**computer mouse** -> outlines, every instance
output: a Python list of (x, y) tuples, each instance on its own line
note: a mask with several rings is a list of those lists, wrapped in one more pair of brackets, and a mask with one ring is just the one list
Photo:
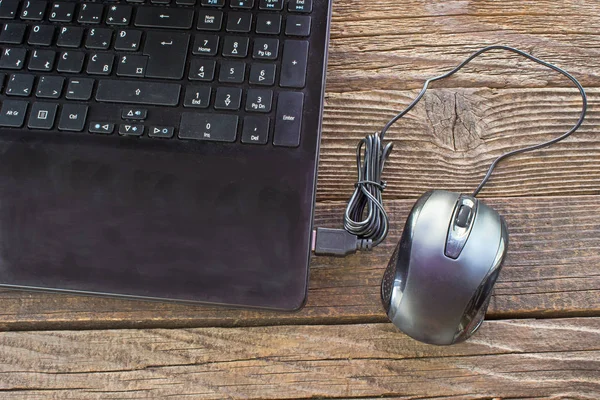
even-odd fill
[(492, 290), (501, 269), (508, 248), (508, 231), (503, 218), (494, 209), (472, 196), (440, 190), (424, 193), (414, 205), (407, 219), (403, 233), (386, 269), (381, 286), (382, 301), (391, 322), (403, 332), (416, 340), (435, 345), (448, 345), (464, 341), (477, 331), (483, 321), (491, 296)]

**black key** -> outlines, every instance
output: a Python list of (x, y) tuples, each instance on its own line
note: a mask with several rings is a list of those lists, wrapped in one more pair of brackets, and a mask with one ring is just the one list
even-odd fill
[(214, 60), (192, 59), (190, 66), (188, 78), (189, 80), (206, 81), (211, 81), (214, 79), (215, 69), (216, 62)]
[(137, 81), (119, 80), (100, 80), (96, 94), (96, 100), (103, 102), (144, 104), (174, 106), (178, 104), (181, 87), (179, 84)]
[(136, 51), (139, 49), (142, 35), (142, 32), (138, 30), (120, 30), (117, 32), (117, 36), (114, 48), (117, 50), (132, 51)]
[(196, 0), (176, 0), (176, 3), (177, 5), (192, 6), (196, 5)]
[(70, 131), (81, 132), (84, 128), (88, 110), (88, 106), (80, 104), (63, 104), (61, 114), (58, 126), (58, 129), (62, 131)]
[(34, 71), (43, 71), (47, 72), (53, 69), (56, 53), (51, 50), (33, 50), (31, 57), (29, 61), (28, 69)]
[(108, 7), (108, 13), (106, 19), (106, 23), (109, 25), (118, 25), (125, 26), (129, 25), (131, 17), (132, 11), (132, 6), (114, 4)]
[(144, 47), (143, 54), (150, 57), (148, 63), (146, 73), (146, 77), (154, 78), (179, 79), (183, 77), (188, 50), (190, 35), (186, 33), (164, 32), (152, 31), (147, 34)]
[(250, 32), (252, 23), (252, 14), (247, 12), (229, 12), (227, 24), (226, 29), (229, 32), (236, 32), (245, 33)]
[(5, 23), (4, 27), (0, 33), (0, 43), (15, 44), (21, 44), (23, 41), (27, 25), (19, 23)]
[(7, 100), (2, 103), (0, 111), (0, 126), (7, 127), (21, 127), (24, 122), (25, 116), (28, 106), (28, 102), (24, 101)]
[(65, 47), (76, 48), (80, 47), (84, 32), (84, 28), (69, 26), (67, 27), (65, 26), (60, 29), (57, 41), (57, 46), (61, 47)]
[(0, 74), (0, 91), (4, 86), (4, 82), (6, 75), (7, 74), (1, 73)]
[(58, 107), (58, 104), (54, 103), (36, 102), (32, 106), (28, 122), (28, 127), (31, 129), (35, 129), (50, 130), (54, 125), (55, 120)]
[(102, 21), (102, 18), (104, 7), (102, 4), (87, 3), (82, 3), (79, 14), (77, 20), (79, 23), (98, 24)]
[(5, 69), (19, 70), (23, 68), (27, 50), (23, 48), (5, 48), (0, 57), (0, 68)]
[(49, 98), (56, 99), (60, 98), (65, 78), (58, 76), (42, 76), (39, 80), (36, 93), (36, 97), (41, 98)]
[(51, 25), (36, 25), (32, 27), (29, 35), (28, 44), (38, 46), (50, 46), (53, 41), (55, 33), (55, 28)]
[(237, 88), (219, 87), (216, 92), (214, 108), (216, 109), (231, 110), (239, 110), (241, 103), (242, 89)]
[(286, 40), (284, 46), (282, 60), (280, 83), (281, 87), (303, 88), (305, 86), (306, 78), (308, 54), (309, 45), (308, 41)]
[(238, 83), (243, 83), (245, 76), (245, 63), (241, 62), (226, 61), (222, 62), (219, 77), (219, 82)]
[(275, 35), (280, 33), (281, 27), (281, 23), (282, 17), (278, 14), (259, 14), (257, 17), (256, 29), (256, 33), (263, 34), (268, 34)]
[(148, 61), (148, 57), (140, 55), (124, 55), (126, 56), (121, 56), (118, 63), (117, 74), (119, 76), (140, 77), (144, 77), (146, 73), (146, 69)]
[(200, 10), (199, 13), (197, 28), (199, 30), (214, 31), (218, 31), (221, 29), (223, 17), (223, 12), (216, 10)]
[(273, 60), (277, 59), (278, 54), (279, 40), (272, 38), (257, 38), (254, 42), (253, 58), (258, 59), (264, 59)]
[(288, 11), (293, 12), (306, 13), (310, 13), (312, 10), (312, 0), (289, 0), (288, 7)]
[(232, 0), (230, 4), (231, 9), (232, 8), (247, 9), (252, 9), (254, 5), (254, 0)]
[(201, 0), (201, 5), (206, 6), (219, 7), (223, 7), (225, 4), (225, 0)]
[(223, 48), (222, 55), (226, 57), (236, 57), (243, 58), (247, 56), (249, 44), (249, 37), (233, 37), (229, 36), (224, 38), (224, 43)]
[(248, 116), (244, 118), (242, 135), (241, 142), (248, 144), (266, 144), (268, 140), (269, 129), (270, 121), (267, 116)]
[(215, 35), (198, 34), (195, 36), (194, 45), (192, 50), (192, 54), (197, 55), (206, 55), (213, 56), (217, 54), (219, 41), (219, 37)]
[(31, 94), (33, 86), (34, 80), (34, 76), (27, 74), (12, 74), (9, 79), (6, 91), (6, 95), (13, 96), (27, 97)]
[(184, 107), (204, 108), (208, 108), (210, 103), (211, 89), (209, 86), (187, 86), (185, 95), (184, 100)]
[(90, 55), (86, 72), (91, 75), (110, 75), (113, 67), (114, 59), (114, 55), (106, 53), (96, 53)]
[(246, 101), (245, 110), (251, 112), (256, 112), (267, 113), (271, 111), (272, 105), (272, 101), (273, 93), (271, 90), (255, 89), (250, 89), (247, 93), (247, 97)]
[(294, 147), (299, 147), (302, 119), (304, 94), (300, 92), (280, 92), (278, 98), (273, 144), (277, 146)]
[(231, 142), (235, 142), (237, 135), (238, 117), (234, 115), (218, 114), (205, 114), (189, 112), (184, 112), (181, 117), (180, 128), (178, 136), (182, 139), (188, 139), (212, 141)]
[(89, 125), (88, 131), (91, 133), (104, 134), (112, 134), (114, 130), (114, 124), (112, 123), (100, 122), (91, 122)]
[(61, 72), (74, 73), (78, 73), (82, 70), (85, 58), (85, 53), (77, 51), (68, 51), (61, 54), (58, 62), (57, 71)]
[(149, 130), (148, 136), (150, 137), (159, 138), (166, 138), (164, 139), (172, 138), (174, 134), (174, 127), (158, 126), (152, 126)]
[(98, 49), (105, 50), (109, 48), (112, 41), (112, 35), (113, 31), (109, 29), (103, 28), (93, 28), (88, 31), (86, 39), (85, 46), (88, 49)]
[(135, 108), (127, 108), (122, 110), (121, 118), (127, 120), (143, 120), (147, 118), (147, 113), (148, 113), (147, 109)]
[(119, 135), (126, 136), (142, 136), (144, 132), (144, 127), (143, 125), (135, 124), (121, 124), (119, 127), (119, 132), (118, 130)]
[(14, 19), (16, 16), (17, 11), (20, 1), (18, 0), (4, 0), (0, 1), (0, 19)]
[(76, 3), (72, 2), (57, 2), (53, 4), (51, 9), (49, 21), (53, 22), (71, 22), (73, 19)]
[(287, 18), (286, 25), (285, 34), (291, 36), (309, 36), (311, 27), (311, 17), (302, 15), (289, 15)]
[(28, 0), (24, 2), (24, 5), (21, 12), (21, 19), (26, 20), (35, 20), (39, 21), (43, 19), (45, 14), (46, 6), (47, 2), (40, 0)]
[(187, 29), (191, 28), (194, 15), (194, 10), (182, 8), (146, 7), (138, 7), (136, 13), (135, 26), (142, 27), (167, 28), (174, 29)]
[(251, 84), (269, 86), (273, 85), (275, 83), (276, 67), (274, 64), (262, 64), (256, 63), (251, 66), (249, 77), (249, 83)]
[(170, 4), (170, 1), (172, 0), (151, 0), (151, 3), (154, 4), (161, 4), (163, 5)]
[(66, 98), (70, 100), (79, 100), (86, 101), (90, 99), (92, 94), (94, 83), (94, 79), (86, 78), (78, 78), (74, 79), (70, 79), (67, 88)]
[(259, 5), (259, 9), (264, 10), (279, 11), (283, 9), (283, 0), (260, 0)]

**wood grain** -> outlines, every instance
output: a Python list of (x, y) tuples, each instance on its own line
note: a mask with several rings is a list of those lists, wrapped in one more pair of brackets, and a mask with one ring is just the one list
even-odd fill
[[(394, 141), (394, 149), (382, 175), (388, 184), (385, 194), (386, 198), (414, 198), (433, 188), (444, 188), (459, 191), (472, 191), (482, 179), (493, 160), (508, 151), (543, 142), (562, 134), (572, 127), (578, 119), (581, 108), (581, 99), (576, 89), (432, 89), (417, 107), (392, 127), (385, 139)], [(586, 120), (581, 129), (563, 142), (545, 149), (524, 154), (505, 160), (499, 165), (482, 193), (484, 197), (600, 194), (600, 149), (596, 124), (600, 119), (600, 90), (592, 88), (589, 92), (589, 109)], [(417, 91), (364, 91), (338, 94), (328, 93), (324, 119), (318, 185), (318, 200), (346, 200), (350, 197), (356, 177), (356, 144), (366, 135), (381, 130), (385, 123), (413, 99)]]
[[(168, 303), (118, 300), (114, 299), (26, 292), (6, 290), (0, 292), (0, 302), (4, 305), (0, 315), (0, 328), (16, 330), (29, 329), (78, 329), (124, 327), (169, 327), (236, 326), (291, 324), (330, 324), (356, 322), (373, 322), (386, 320), (380, 301), (379, 288), (382, 274), (394, 246), (398, 240), (407, 214), (413, 203), (412, 199), (387, 202), (392, 223), (390, 236), (385, 243), (370, 253), (364, 253), (341, 259), (314, 256), (312, 261), (308, 304), (302, 311), (295, 313), (264, 312), (184, 305)], [(485, 201), (506, 217), (510, 232), (509, 253), (489, 310), (489, 318), (599, 315), (600, 308), (600, 222), (594, 217), (600, 207), (600, 196), (579, 196), (575, 197), (550, 197), (507, 199), (490, 199)], [(315, 225), (334, 227), (339, 226), (344, 204), (339, 202), (319, 203)]]
[(418, 343), (400, 333), (390, 324), (322, 326), (289, 326), (234, 329), (208, 328), (185, 330), (117, 330), (0, 333), (0, 392), (3, 399), (115, 399), (160, 398), (229, 399), (273, 398), (300, 399), (320, 397), (400, 397), (407, 399), (453, 396), (472, 399), (499, 397), (530, 397), (596, 399), (600, 389), (600, 318), (575, 318), (575, 319), (499, 321), (487, 322), (471, 341), (451, 347), (437, 347)]
[[(345, 92), (351, 90), (379, 89), (386, 90), (413, 89), (422, 86), (424, 79), (438, 75), (452, 68), (473, 52), (487, 45), (500, 44), (514, 46), (570, 70), (587, 87), (600, 86), (600, 49), (597, 44), (597, 22), (600, 17), (600, 11), (595, 0), (569, 1), (466, 1), (462, 0), (430, 1), (345, 0), (334, 1), (327, 86), (329, 92)], [(564, 86), (566, 81), (557, 74), (524, 59), (501, 52), (494, 52), (475, 60), (472, 65), (451, 80), (443, 83), (444, 87), (531, 87)]]

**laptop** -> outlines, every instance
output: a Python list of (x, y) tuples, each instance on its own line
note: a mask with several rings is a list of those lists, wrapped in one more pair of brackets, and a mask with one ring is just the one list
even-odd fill
[(306, 298), (331, 3), (323, 0), (203, 0), (31, 1), (1, 0), (0, 5), (0, 83), (0, 283), (1, 287), (287, 310), (300, 309)]

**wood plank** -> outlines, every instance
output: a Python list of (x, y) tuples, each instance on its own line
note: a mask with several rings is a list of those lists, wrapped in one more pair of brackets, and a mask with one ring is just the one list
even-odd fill
[[(384, 244), (370, 253), (364, 253), (341, 259), (314, 256), (312, 262), (308, 303), (302, 311), (295, 313), (261, 312), (155, 302), (127, 301), (113, 299), (4, 290), (0, 292), (0, 301), (3, 305), (0, 317), (0, 329), (80, 329), (118, 327), (168, 327), (235, 326), (287, 324), (323, 324), (386, 321), (379, 297), (379, 287), (382, 274), (394, 246), (398, 240), (407, 214), (414, 200), (395, 200), (387, 203), (392, 223), (390, 236)], [(600, 223), (595, 216), (600, 208), (600, 196), (578, 196), (574, 197), (506, 198), (485, 200), (506, 217), (510, 232), (510, 248), (504, 269), (500, 276), (487, 318), (570, 316), (600, 316)], [(317, 209), (316, 226), (339, 227), (344, 205), (340, 202), (319, 203)]]
[[(414, 198), (433, 188), (444, 188), (460, 191), (472, 191), (478, 184), (494, 159), (509, 151), (545, 141), (563, 134), (577, 121), (581, 107), (581, 101), (576, 89), (435, 89), (428, 93), (414, 110), (393, 126), (386, 139), (394, 142), (394, 149), (382, 176), (388, 183), (385, 198)], [(504, 161), (499, 165), (482, 193), (484, 197), (598, 194), (600, 190), (600, 148), (596, 126), (600, 118), (600, 89), (590, 89), (589, 94), (589, 109), (586, 121), (580, 130), (563, 142), (545, 149), (524, 154)], [(317, 200), (348, 200), (356, 181), (356, 145), (366, 135), (378, 131), (416, 95), (416, 91), (355, 91), (341, 94), (328, 93), (324, 119)]]
[(88, 331), (10, 332), (0, 334), (0, 390), (3, 399), (104, 399), (167, 398), (229, 399), (272, 398), (301, 399), (317, 397), (338, 398), (395, 396), (407, 399), (455, 396), (459, 398), (528, 397), (594, 399), (600, 392), (600, 317), (555, 320), (488, 321), (471, 341), (451, 347), (436, 347), (418, 343), (400, 333), (390, 324), (319, 326), (290, 326), (226, 329), (206, 328), (187, 330), (110, 330)]
[[(600, 10), (594, 0), (573, 0), (556, 2), (551, 0), (533, 1), (508, 0), (503, 2), (450, 0), (441, 2), (410, 0), (395, 2), (384, 0), (363, 1), (359, 0), (334, 1), (332, 23), (327, 87), (329, 92), (344, 92), (350, 90), (381, 89), (407, 89), (421, 87), (424, 79), (449, 70), (478, 49), (491, 44), (501, 44), (514, 46), (565, 68), (571, 72), (587, 86), (600, 86), (600, 50), (597, 45), (597, 22), (600, 17)], [(471, 67), (443, 84), (447, 87), (531, 87), (564, 86), (566, 81), (557, 74), (517, 56), (495, 51), (474, 61)]]

